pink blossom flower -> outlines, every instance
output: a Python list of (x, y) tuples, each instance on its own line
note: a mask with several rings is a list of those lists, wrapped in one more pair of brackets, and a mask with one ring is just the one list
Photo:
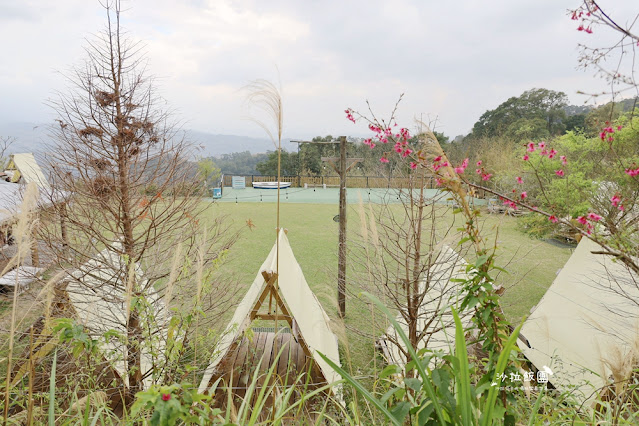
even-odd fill
[(595, 221), (599, 221), (603, 218), (601, 216), (596, 214), (592, 212), (590, 212), (587, 216), (588, 219)]
[(463, 174), (465, 170), (464, 168), (460, 167), (455, 167), (454, 169), (455, 173), (459, 174)]
[(352, 113), (352, 110), (350, 109), (346, 109), (345, 111), (347, 119), (353, 122), (354, 123), (356, 122)]
[(438, 156), (433, 159), (434, 162), (438, 162), (441, 161), (442, 157), (440, 156)]
[(410, 168), (414, 170), (417, 168), (417, 163), (413, 162), (410, 163)]
[(518, 176), (516, 179), (517, 183), (519, 184), (523, 184), (523, 180), (522, 177)]
[(587, 218), (583, 216), (581, 216), (577, 218), (577, 221), (583, 225), (585, 225), (589, 222), (587, 222)]
[(621, 197), (617, 194), (616, 194), (610, 199), (612, 204), (614, 207), (618, 207), (621, 201)]
[(481, 169), (477, 168), (479, 169), (476, 169), (476, 173), (479, 174), (481, 174), (482, 170), (481, 172)]
[(544, 141), (540, 142), (539, 141), (538, 145), (540, 149), (545, 150), (546, 146), (546, 142)]
[(405, 158), (413, 152), (411, 149), (407, 149), (402, 153), (402, 157)]
[(627, 169), (626, 168), (625, 173), (632, 177), (639, 175), (639, 168), (635, 169)]
[(380, 158), (380, 162), (383, 163), (388, 163), (389, 161), (387, 157), (384, 156)]
[(566, 156), (562, 155), (561, 157), (560, 155), (560, 159), (562, 163), (562, 165), (566, 166), (565, 165), (567, 164), (567, 160)]
[(562, 177), (565, 175), (564, 171), (560, 169), (561, 170), (556, 170), (555, 173), (557, 176)]
[(527, 152), (534, 152), (536, 148), (534, 143), (532, 142), (531, 142), (527, 144)]
[(556, 216), (552, 215), (548, 218), (552, 223), (556, 223), (558, 222), (558, 218)]
[(529, 155), (527, 154), (526, 154), (523, 156), (523, 160), (526, 161), (530, 160), (529, 159)]
[(492, 174), (491, 174), (486, 173), (482, 174), (482, 180), (486, 181), (490, 180), (490, 179), (492, 176)]
[(554, 148), (550, 150), (548, 154), (548, 158), (551, 159), (552, 159), (556, 156), (557, 152)]
[(527, 196), (527, 192), (525, 191), (523, 191), (520, 195), (522, 199), (525, 199)]
[(618, 125), (617, 127), (617, 131), (620, 131), (623, 127), (624, 126)]
[(479, 162), (478, 160), (476, 164), (478, 167), (482, 165), (482, 161), (480, 160)]
[(162, 394), (161, 399), (166, 402), (167, 400), (168, 402), (171, 398), (171, 394)]
[(442, 186), (443, 184), (443, 180), (440, 178), (436, 178), (435, 181), (437, 186)]

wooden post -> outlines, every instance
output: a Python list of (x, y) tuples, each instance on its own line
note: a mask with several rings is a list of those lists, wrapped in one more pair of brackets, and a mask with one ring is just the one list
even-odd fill
[(339, 235), (338, 258), (338, 296), (339, 316), (345, 318), (345, 299), (346, 277), (346, 224), (347, 224), (346, 209), (346, 136), (340, 136), (340, 159), (339, 168), (340, 182), (339, 205)]

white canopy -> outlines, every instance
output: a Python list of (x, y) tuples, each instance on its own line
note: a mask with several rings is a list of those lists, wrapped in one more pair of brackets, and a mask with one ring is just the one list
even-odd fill
[[(110, 330), (114, 330), (125, 338), (127, 334), (127, 293), (126, 288), (128, 275), (125, 264), (120, 255), (106, 249), (73, 272), (68, 284), (66, 290), (77, 316), (77, 320), (87, 329), (92, 338), (97, 339)], [(143, 377), (148, 375), (143, 382), (145, 390), (153, 383), (152, 370), (157, 361), (164, 353), (169, 317), (165, 304), (158, 294), (151, 288), (145, 293), (144, 304), (149, 315), (141, 315), (142, 330), (151, 330), (152, 335), (145, 335), (141, 345), (141, 368)], [(127, 347), (121, 339), (113, 338), (103, 347), (104, 356), (109, 360), (128, 386), (128, 376)], [(141, 269), (137, 266), (135, 274), (141, 280)], [(147, 288), (146, 281), (142, 280), (139, 288)]]
[[(312, 353), (314, 360), (320, 368), (324, 377), (329, 384), (339, 380), (339, 376), (316, 352), (321, 352), (338, 365), (340, 365), (337, 340), (329, 326), (330, 319), (314, 294), (309, 287), (300, 266), (296, 260), (284, 230), (279, 231), (279, 265), (278, 284), (279, 292), (287, 307), (292, 317), (296, 320), (300, 335)], [(206, 371), (199, 387), (199, 392), (204, 392), (209, 388), (211, 379), (218, 364), (230, 349), (233, 342), (239, 336), (250, 326), (251, 320), (250, 315), (266, 285), (262, 272), (275, 273), (277, 257), (275, 244), (270, 253), (260, 268), (254, 281), (243, 300), (239, 304), (219, 343), (218, 349)]]
[(610, 365), (620, 364), (637, 342), (639, 321), (637, 277), (632, 275), (622, 264), (614, 262), (610, 257), (590, 253), (600, 249), (597, 244), (584, 237), (522, 328), (521, 333), (526, 337), (531, 347), (518, 340), (519, 346), (527, 358), (540, 370), (547, 365), (553, 372), (549, 381), (560, 390), (569, 385), (577, 386), (576, 396), (584, 401), (594, 396), (593, 392), (608, 383), (612, 371)]
[[(427, 347), (431, 350), (447, 350), (454, 344), (455, 336), (455, 325), (450, 308), (454, 307), (458, 312), (462, 299), (459, 283), (449, 281), (453, 279), (467, 279), (466, 268), (466, 261), (448, 246), (443, 246), (435, 262), (431, 267), (427, 275), (420, 283), (420, 292), (424, 293), (423, 301), (419, 308), (417, 329), (421, 332), (426, 329), (430, 330), (430, 334), (419, 341), (417, 350)], [(399, 347), (388, 338), (390, 337), (404, 348), (403, 342), (391, 324), (385, 334), (378, 342), (384, 356), (389, 364), (397, 365), (403, 368), (407, 362)], [(401, 313), (395, 318), (407, 335), (409, 327)], [(459, 313), (465, 327), (469, 324), (470, 316)], [(426, 288), (428, 282), (429, 288)]]

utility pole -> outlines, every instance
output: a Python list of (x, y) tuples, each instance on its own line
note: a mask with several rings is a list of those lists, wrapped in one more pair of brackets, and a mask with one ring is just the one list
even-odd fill
[(346, 153), (347, 141), (345, 136), (341, 136), (339, 140), (323, 141), (314, 141), (292, 140), (290, 141), (298, 144), (298, 153), (299, 151), (299, 144), (303, 143), (322, 144), (340, 144), (340, 157), (321, 157), (321, 161), (328, 162), (340, 178), (339, 209), (339, 232), (338, 255), (338, 279), (337, 284), (338, 312), (341, 318), (345, 317), (346, 302), (345, 298), (346, 288), (346, 208), (346, 175), (357, 163), (363, 161), (365, 158), (347, 158)]
[[(334, 164), (337, 158), (331, 157), (322, 157), (321, 160), (329, 163), (337, 173), (340, 178), (339, 209), (339, 233), (338, 256), (338, 289), (337, 293), (339, 312), (340, 317), (345, 318), (346, 299), (346, 227), (347, 223), (346, 206), (346, 176), (349, 170), (364, 158), (346, 158), (346, 146), (347, 144), (345, 135), (339, 138), (340, 150), (339, 165)], [(347, 162), (351, 163), (347, 166)]]

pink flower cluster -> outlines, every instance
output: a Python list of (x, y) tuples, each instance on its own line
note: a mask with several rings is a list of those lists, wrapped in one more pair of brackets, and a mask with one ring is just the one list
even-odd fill
[(515, 202), (511, 201), (512, 200), (503, 199), (503, 204), (516, 210), (518, 209), (518, 208)]
[(468, 166), (469, 162), (468, 158), (467, 158), (463, 160), (460, 166), (454, 168), (454, 171), (458, 174), (463, 174), (465, 170)]
[(482, 165), (482, 163), (481, 159), (480, 161), (477, 161), (476, 165), (479, 167), (476, 169), (476, 173), (481, 175), (482, 179), (482, 180), (487, 181), (491, 179), (492, 175), (492, 174), (486, 172), (484, 168), (480, 166)]
[(632, 177), (637, 176), (639, 175), (639, 168), (634, 169), (628, 168), (629, 169), (625, 169), (625, 173), (630, 176)]
[(433, 159), (433, 170), (436, 172), (441, 169), (441, 168), (446, 167), (449, 165), (448, 162), (444, 161), (442, 161), (442, 156), (438, 156)]
[[(391, 127), (382, 128), (382, 127), (372, 123), (370, 123), (368, 127), (376, 135), (372, 138), (367, 138), (362, 142), (367, 145), (372, 149), (376, 146), (374, 139), (384, 144), (388, 143), (390, 141), (394, 141), (395, 143), (393, 150), (404, 158), (405, 158), (412, 154), (413, 150), (408, 147), (408, 141), (411, 136), (409, 130), (405, 128), (401, 128), (398, 133), (393, 133)], [(385, 163), (389, 163), (386, 153), (380, 158), (380, 162)], [(411, 168), (415, 169), (418, 164), (411, 164)]]
[(591, 234), (591, 233), (594, 228), (592, 222), (596, 222), (601, 221), (602, 217), (595, 213), (591, 212), (584, 216), (580, 216), (575, 220), (581, 224), (586, 227), (586, 232), (587, 234)]
[(347, 119), (355, 123), (356, 121), (353, 115), (353, 110), (349, 108), (350, 109), (346, 109), (345, 111)]
[[(579, 31), (583, 31), (589, 34), (592, 34), (592, 29), (590, 25), (586, 26), (586, 18), (591, 17), (591, 13), (588, 9), (584, 14), (584, 10), (573, 10), (571, 17), (572, 20), (581, 20), (581, 23), (577, 29)], [(591, 5), (593, 12), (597, 10), (597, 5)]]
[(624, 207), (621, 203), (622, 200), (619, 194), (615, 194), (612, 198), (611, 196), (611, 202), (613, 206), (618, 208), (619, 210), (624, 211)]
[[(608, 127), (603, 128), (599, 135), (600, 139), (603, 141), (607, 140), (609, 142), (613, 142), (614, 140), (613, 133), (614, 135), (615, 131), (608, 121), (605, 122)], [(616, 129), (618, 131), (622, 129), (623, 128), (620, 124)]]
[[(528, 161), (531, 157), (527, 154), (534, 152), (539, 148), (539, 154), (542, 156), (546, 156), (550, 159), (554, 159), (558, 153), (553, 147), (548, 151), (546, 142), (541, 141), (536, 146), (534, 142), (530, 142), (526, 144), (527, 150), (526, 148), (527, 153), (522, 157), (523, 161)], [(560, 159), (563, 166), (567, 165), (567, 160), (566, 156), (561, 155)], [(560, 169), (555, 171), (555, 174), (560, 177), (563, 177), (565, 173)]]

